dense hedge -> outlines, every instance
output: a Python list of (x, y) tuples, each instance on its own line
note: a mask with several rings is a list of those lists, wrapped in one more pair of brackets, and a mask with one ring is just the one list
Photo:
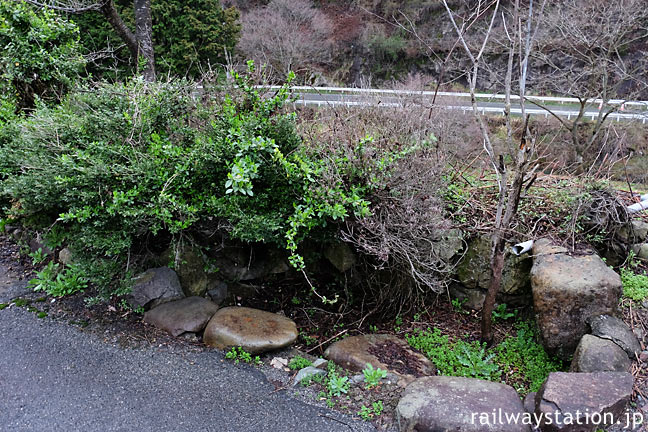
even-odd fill
[(0, 131), (0, 200), (11, 206), (12, 215), (40, 228), (54, 228), (65, 233), (66, 241), (82, 256), (95, 263), (108, 259), (117, 273), (123, 271), (126, 259), (152, 237), (163, 234), (167, 237), (190, 237), (197, 231), (225, 231), (233, 238), (247, 242), (265, 242), (289, 249), (294, 267), (301, 268), (304, 263), (296, 248), (311, 229), (353, 214), (367, 214), (367, 203), (358, 194), (358, 188), (346, 184), (322, 185), (317, 182), (322, 162), (307, 158), (300, 148), (301, 140), (295, 129), (295, 114), (281, 110), (288, 96), (286, 88), (271, 98), (263, 98), (243, 79), (237, 76), (237, 86), (228, 92), (205, 98), (206, 103), (200, 102), (195, 86), (180, 81), (152, 85), (135, 79), (126, 84), (102, 85), (77, 91), (58, 107), (40, 107), (31, 117), (8, 124)]
[(21, 109), (34, 109), (37, 99), (58, 102), (75, 81), (84, 63), (79, 48), (79, 31), (77, 27), (53, 11), (36, 9), (23, 2), (0, 0), (0, 123), (5, 116), (1, 113), (13, 102)]

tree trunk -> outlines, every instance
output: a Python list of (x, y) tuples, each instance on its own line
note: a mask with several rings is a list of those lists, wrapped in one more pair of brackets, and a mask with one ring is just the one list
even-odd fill
[(496, 296), (500, 289), (504, 264), (505, 246), (505, 242), (500, 232), (496, 232), (493, 237), (492, 244), (490, 274), (490, 281), (482, 309), (481, 332), (481, 340), (489, 345), (492, 344), (494, 336), (492, 326), (492, 314), (494, 307)]
[(146, 81), (155, 81), (155, 61), (152, 36), (152, 24), (150, 0), (134, 0), (135, 27), (136, 27), (135, 35), (138, 43), (138, 66), (142, 68), (142, 73)]
[(133, 58), (137, 58), (138, 50), (138, 44), (135, 36), (123, 21), (115, 7), (113, 0), (108, 0), (102, 4), (100, 11), (118, 35), (127, 46)]

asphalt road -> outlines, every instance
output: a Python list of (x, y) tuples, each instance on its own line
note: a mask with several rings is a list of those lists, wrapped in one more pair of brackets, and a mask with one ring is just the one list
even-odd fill
[[(14, 432), (29, 431), (82, 431), (86, 432), (137, 431), (220, 431), (270, 431), (274, 432), (313, 431), (375, 431), (370, 424), (354, 420), (337, 413), (299, 401), (291, 397), (291, 391), (275, 391), (275, 386), (268, 382), (262, 372), (253, 367), (224, 361), (221, 353), (216, 351), (195, 352), (152, 347), (133, 349), (125, 349), (104, 341), (98, 336), (49, 318), (39, 319), (31, 312), (15, 306), (0, 311), (0, 431)], [(0, 302), (5, 302), (24, 291), (24, 283), (15, 283), (0, 264)]]

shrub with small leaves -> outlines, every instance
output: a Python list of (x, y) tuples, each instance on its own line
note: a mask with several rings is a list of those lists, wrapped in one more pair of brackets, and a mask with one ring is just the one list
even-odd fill
[[(33, 109), (36, 105), (36, 99), (59, 101), (76, 80), (84, 64), (79, 48), (79, 31), (75, 24), (67, 20), (52, 10), (45, 8), (35, 8), (23, 1), (0, 0), (0, 72), (0, 90), (11, 95), (20, 109)], [(0, 99), (0, 112), (5, 109), (6, 99)], [(2, 123), (3, 114), (0, 114), (0, 126)]]

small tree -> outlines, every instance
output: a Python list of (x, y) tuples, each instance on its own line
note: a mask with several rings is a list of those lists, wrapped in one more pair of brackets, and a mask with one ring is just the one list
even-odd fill
[[(536, 15), (542, 15), (546, 0), (540, 5), (539, 12), (535, 10), (533, 0), (529, 3), (523, 16), (520, 0), (515, 0), (509, 9), (500, 11), (500, 1), (479, 1), (466, 18), (460, 21), (444, 0), (444, 5), (462, 48), (469, 60), (470, 69), (466, 71), (468, 78), (472, 107), (483, 137), (483, 146), (496, 177), (498, 189), (498, 199), (494, 229), (491, 237), (490, 280), (482, 311), (481, 332), (482, 340), (490, 344), (493, 340), (492, 315), (496, 297), (500, 289), (504, 264), (506, 237), (515, 217), (526, 184), (527, 189), (535, 178), (532, 160), (534, 153), (535, 139), (529, 126), (529, 118), (525, 113), (526, 80), (528, 75), (529, 59), (539, 22)], [(477, 79), (484, 60), (484, 54), (496, 21), (500, 14), (506, 31), (507, 64), (504, 79), (506, 128), (507, 132), (506, 141), (508, 149), (516, 148), (512, 163), (506, 164), (504, 154), (498, 154), (493, 146), (490, 132), (483, 115), (479, 109), (476, 96)], [(523, 121), (519, 146), (513, 143), (514, 127), (511, 115), (511, 97), (516, 78)], [(466, 31), (484, 16), (490, 16), (489, 23), (480, 43), (475, 47), (468, 43), (465, 37)]]
[(0, 68), (2, 72), (2, 91), (14, 96), (18, 110), (30, 110), (34, 108), (37, 98), (47, 101), (59, 101), (77, 77), (84, 63), (83, 58), (79, 52), (79, 32), (76, 26), (54, 12), (49, 10), (36, 10), (24, 3), (6, 0), (0, 0)]
[(128, 27), (117, 9), (113, 0), (103, 0), (95, 2), (94, 0), (24, 0), (25, 2), (41, 7), (71, 14), (78, 14), (93, 11), (99, 11), (126, 45), (134, 58), (136, 58), (143, 77), (148, 81), (154, 81), (156, 76), (155, 67), (155, 59), (152, 34), (153, 30), (150, 0), (133, 0), (135, 28), (134, 32)]
[[(574, 149), (581, 156), (591, 151), (602, 131), (609, 116), (623, 108), (623, 101), (648, 98), (648, 57), (645, 52), (645, 45), (648, 40), (648, 8), (643, 0), (622, 0), (613, 2), (602, 0), (564, 0), (551, 5), (542, 19), (538, 39), (538, 47), (533, 54), (534, 59), (543, 69), (529, 81), (535, 90), (542, 93), (553, 92), (577, 98), (579, 102), (579, 112), (572, 120), (556, 115), (550, 106), (530, 100), (553, 116), (569, 131)], [(598, 107), (598, 112), (591, 123), (586, 115), (586, 109)]]

